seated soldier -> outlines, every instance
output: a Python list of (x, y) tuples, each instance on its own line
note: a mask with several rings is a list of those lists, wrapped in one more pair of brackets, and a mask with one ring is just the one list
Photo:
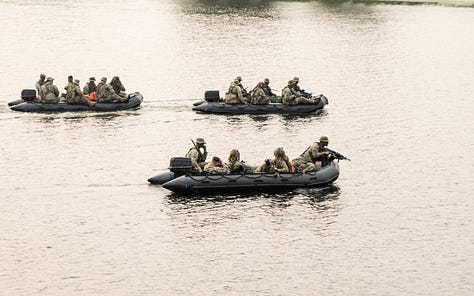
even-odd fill
[(128, 98), (128, 96), (125, 92), (124, 94), (125, 89), (119, 78), (120, 77), (114, 76), (116, 77), (113, 77), (110, 83), (110, 84), (114, 90), (115, 94), (116, 94), (124, 98)]
[(295, 90), (295, 83), (293, 80), (289, 80), (288, 84), (282, 91), (282, 103), (287, 105), (306, 104), (314, 104), (315, 101), (313, 99), (302, 96), (300, 92)]
[(230, 151), (230, 152), (227, 164), (227, 166), (230, 170), (230, 173), (245, 173), (243, 174), (249, 173), (253, 173), (254, 169), (250, 166), (246, 164), (245, 163), (245, 162), (240, 160), (240, 152), (236, 149), (234, 149)]
[(92, 93), (97, 92), (97, 87), (95, 83), (96, 80), (95, 77), (90, 77), (88, 82), (85, 85), (83, 89), (83, 94), (87, 96), (90, 96)]
[(128, 99), (120, 96), (115, 93), (115, 91), (111, 85), (106, 83), (107, 78), (103, 77), (97, 88), (97, 102), (100, 103), (120, 103), (128, 101)]
[(76, 79), (76, 80), (73, 81), (73, 86), (71, 90), (70, 89), (70, 94), (67, 96), (66, 101), (69, 104), (76, 104), (92, 106), (96, 104), (95, 103), (88, 100), (87, 96), (85, 96), (81, 90), (79, 85), (80, 81)]
[[(208, 154), (207, 152), (206, 143), (204, 139), (202, 138), (197, 138), (194, 146), (189, 149), (185, 156), (191, 159), (192, 164), (194, 169), (194, 171), (201, 173), (206, 164), (206, 159)], [(201, 147), (203, 150), (203, 152), (200, 151)]]
[(315, 142), (302, 153), (299, 157), (295, 159), (291, 162), (297, 172), (301, 172), (306, 173), (304, 172), (314, 171), (325, 165), (329, 163), (329, 158), (330, 153), (323, 148), (328, 145), (328, 137), (324, 136), (321, 136), (319, 142)]
[(290, 172), (292, 167), (292, 166), (287, 155), (282, 147), (279, 147), (274, 150), (274, 154), (275, 158), (274, 157), (275, 166), (275, 170), (280, 173), (285, 172)]
[(264, 84), (263, 89), (266, 95), (266, 96), (271, 97), (276, 97), (276, 94), (273, 93), (269, 85), (270, 82), (268, 78), (265, 78), (264, 80)]
[(279, 147), (274, 150), (274, 159), (266, 159), (264, 163), (258, 168), (257, 168), (256, 172), (273, 173), (286, 173), (291, 171), (292, 166), (283, 148)]
[(265, 94), (264, 87), (264, 83), (260, 82), (261, 83), (258, 83), (256, 87), (252, 90), (251, 95), (251, 103), (257, 105), (262, 105), (269, 104), (270, 102), (270, 98)]
[(59, 91), (56, 85), (53, 85), (54, 78), (48, 77), (45, 83), (41, 86), (42, 102), (42, 103), (51, 104), (55, 104), (59, 102)]
[(274, 173), (275, 171), (275, 164), (274, 160), (270, 159), (265, 159), (264, 163), (258, 167), (255, 171), (257, 173)]
[(239, 76), (231, 83), (229, 88), (225, 95), (224, 102), (224, 103), (231, 104), (244, 104), (246, 103), (246, 99), (244, 96), (244, 90), (240, 83), (241, 81), (241, 77)]
[(206, 172), (212, 174), (228, 174), (230, 173), (230, 169), (224, 164), (222, 162), (220, 158), (215, 156), (214, 156), (210, 162), (204, 167), (204, 172)]
[(45, 74), (40, 74), (40, 79), (35, 83), (35, 87), (37, 91), (37, 98), (35, 100), (36, 102), (41, 103), (42, 99), (42, 95), (41, 91), (42, 91), (41, 87), (45, 84), (46, 80), (45, 82), (46, 77)]

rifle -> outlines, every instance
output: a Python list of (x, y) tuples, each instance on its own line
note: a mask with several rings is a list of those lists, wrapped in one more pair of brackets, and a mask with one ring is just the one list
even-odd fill
[(352, 160), (339, 153), (335, 151), (328, 148), (324, 148), (324, 150), (331, 153), (334, 157), (335, 158), (339, 160), (346, 160), (350, 161)]
[(242, 93), (243, 97), (250, 98), (250, 93), (245, 89), (247, 88), (242, 88)]
[(203, 162), (204, 160), (205, 162), (205, 158), (203, 154), (202, 154), (200, 150), (195, 143), (193, 139), (191, 139), (192, 142), (194, 146), (198, 152), (200, 160), (201, 158)]
[(309, 93), (307, 92), (303, 89), (301, 89), (300, 92), (303, 97), (310, 98), (312, 97), (312, 93)]

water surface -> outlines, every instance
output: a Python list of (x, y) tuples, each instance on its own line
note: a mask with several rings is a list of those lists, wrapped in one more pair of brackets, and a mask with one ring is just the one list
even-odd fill
[[(320, 1), (150, 1), (45, 1), (0, 1), (0, 38), (9, 46), (2, 46), (0, 62), (0, 168), (0, 292), (4, 295), (321, 295), (473, 295), (474, 262), (473, 189), (473, 138), (474, 16), (473, 8), (432, 5), (395, 5)], [(294, 158), (321, 135), (328, 135), (331, 148), (351, 158), (353, 162), (341, 162), (341, 176), (332, 187), (284, 193), (186, 198), (147, 184), (146, 179), (166, 169), (170, 157), (184, 155), (191, 146), (190, 138), (205, 137), (211, 154), (226, 158), (230, 150), (237, 147), (246, 161), (255, 165), (272, 156), (274, 148), (281, 146)], [(31, 88), (41, 72), (54, 77), (59, 88), (66, 86), (66, 77), (71, 74), (85, 82), (89, 76), (120, 76), (128, 91), (140, 91), (146, 99), (141, 110), (106, 114), (24, 114), (11, 112), (5, 103), (17, 98), (22, 88)], [(191, 106), (208, 88), (223, 91), (238, 74), (249, 89), (268, 76), (274, 89), (280, 89), (295, 75), (305, 89), (328, 96), (330, 103), (322, 114), (303, 117), (278, 116), (218, 116), (192, 113)]]

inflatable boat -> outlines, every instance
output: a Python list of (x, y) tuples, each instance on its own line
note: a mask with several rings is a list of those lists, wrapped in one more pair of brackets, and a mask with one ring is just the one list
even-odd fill
[(337, 179), (339, 175), (339, 167), (336, 162), (332, 161), (317, 171), (305, 173), (280, 173), (282, 174), (266, 173), (238, 174), (220, 174), (216, 175), (208, 174), (196, 174), (186, 173), (182, 170), (171, 167), (169, 171), (158, 175), (147, 180), (153, 184), (159, 184), (171, 191), (184, 194), (217, 193), (248, 191), (288, 190), (298, 188), (306, 188), (321, 187), (329, 185)]
[(328, 104), (328, 100), (324, 95), (320, 95), (314, 98), (320, 98), (319, 102), (315, 104), (309, 104), (287, 105), (279, 103), (270, 103), (265, 105), (243, 104), (227, 104), (214, 97), (210, 98), (205, 97), (205, 100), (194, 103), (192, 110), (202, 113), (229, 114), (283, 114), (300, 115), (312, 113), (322, 109)]
[(93, 106), (82, 105), (78, 104), (69, 104), (62, 102), (55, 104), (48, 104), (38, 103), (31, 100), (24, 100), (24, 99), (13, 101), (9, 103), (11, 110), (23, 112), (51, 113), (54, 112), (75, 112), (82, 111), (105, 112), (127, 110), (135, 109), (139, 107), (143, 101), (143, 96), (138, 92), (130, 94), (128, 101), (123, 103), (97, 103)]

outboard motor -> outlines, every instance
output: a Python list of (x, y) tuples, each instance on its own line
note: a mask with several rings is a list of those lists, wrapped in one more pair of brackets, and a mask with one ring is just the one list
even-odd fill
[(193, 170), (193, 166), (190, 158), (184, 157), (174, 157), (170, 159), (169, 170), (174, 173), (175, 177), (175, 178), (188, 173), (192, 171)]
[(220, 95), (218, 90), (207, 90), (209, 91), (205, 91), (204, 97), (206, 102), (219, 102), (220, 100)]
[(36, 90), (34, 89), (23, 89), (21, 93), (21, 98), (25, 101), (34, 101), (36, 98)]

